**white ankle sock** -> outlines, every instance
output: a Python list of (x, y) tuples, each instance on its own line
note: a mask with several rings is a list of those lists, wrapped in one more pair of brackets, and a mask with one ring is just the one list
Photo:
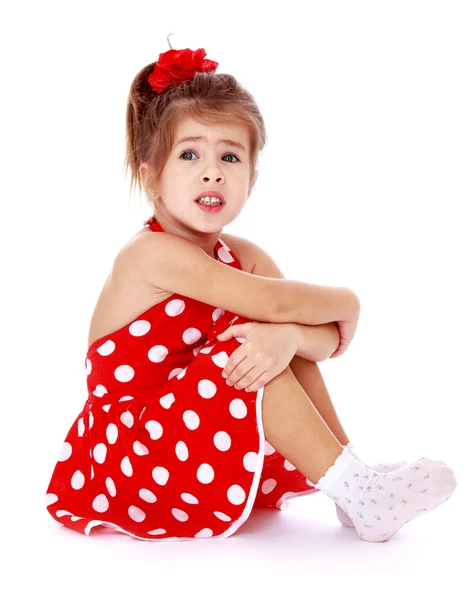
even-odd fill
[(408, 522), (437, 507), (449, 499), (456, 487), (456, 479), (452, 470), (440, 461), (435, 461), (424, 457), (410, 464), (389, 473), (376, 472), (350, 453), (350, 449), (344, 447), (342, 453), (338, 456), (333, 464), (314, 486), (335, 501), (352, 521), (359, 537), (364, 541), (377, 542), (386, 541)]
[(345, 446), (356, 459), (360, 460), (360, 459), (356, 453), (355, 455), (354, 448), (352, 442), (350, 442)]
[[(408, 464), (406, 461), (400, 461), (393, 463), (381, 463), (374, 465), (369, 465), (372, 470), (383, 473), (391, 472), (399, 468)], [(343, 526), (349, 528), (354, 528), (352, 521), (348, 516), (336, 503), (335, 505), (337, 517)], [(346, 446), (352, 455), (359, 460), (360, 460), (358, 456), (353, 449), (353, 445), (350, 441)]]

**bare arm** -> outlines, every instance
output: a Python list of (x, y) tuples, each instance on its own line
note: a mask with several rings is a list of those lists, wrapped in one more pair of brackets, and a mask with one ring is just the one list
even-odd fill
[[(275, 323), (295, 323), (305, 325), (316, 325), (352, 319), (359, 310), (358, 297), (347, 287), (325, 286), (244, 272), (212, 259), (195, 244), (179, 236), (165, 232), (159, 232), (154, 236), (140, 237), (122, 253), (118, 260), (132, 264), (143, 270), (144, 279), (153, 287), (154, 295), (159, 288), (187, 296), (213, 306), (217, 306), (248, 318)], [(262, 269), (262, 261), (254, 268)]]
[(278, 312), (275, 322), (284, 323), (293, 323), (305, 325), (318, 325), (355, 318), (360, 312), (360, 302), (356, 294), (349, 288), (337, 286), (325, 286), (308, 283), (295, 280), (279, 279), (276, 283)]
[(292, 328), (296, 337), (297, 343), (297, 350), (295, 355), (310, 361), (319, 362), (327, 360), (332, 353), (337, 349), (339, 342), (339, 333), (337, 325), (334, 323), (321, 324), (316, 326), (290, 323), (284, 326)]

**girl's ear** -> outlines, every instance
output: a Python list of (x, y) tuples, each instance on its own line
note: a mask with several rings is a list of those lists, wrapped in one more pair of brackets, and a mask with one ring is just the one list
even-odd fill
[(139, 175), (142, 183), (144, 187), (146, 187), (148, 182), (147, 180), (149, 169), (148, 164), (144, 162), (139, 167)]

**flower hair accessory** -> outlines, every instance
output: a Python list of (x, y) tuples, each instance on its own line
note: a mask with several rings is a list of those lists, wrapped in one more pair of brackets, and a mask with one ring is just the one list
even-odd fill
[(188, 48), (179, 50), (172, 49), (168, 37), (169, 51), (160, 54), (152, 72), (148, 78), (148, 82), (156, 93), (162, 93), (165, 89), (173, 85), (179, 85), (192, 79), (197, 72), (202, 72), (215, 71), (219, 63), (205, 58), (206, 52), (203, 47), (194, 51)]

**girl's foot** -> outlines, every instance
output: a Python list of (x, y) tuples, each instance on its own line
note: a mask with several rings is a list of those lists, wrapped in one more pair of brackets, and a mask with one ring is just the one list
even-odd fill
[(384, 474), (371, 469), (355, 458), (345, 446), (342, 453), (315, 486), (335, 501), (351, 520), (360, 538), (365, 541), (380, 542), (388, 540), (407, 523), (427, 512), (436, 508), (448, 500), (456, 488), (457, 482), (453, 471), (442, 462), (423, 457), (413, 463)]
[[(391, 472), (399, 468), (408, 464), (406, 461), (400, 461), (400, 462), (385, 464), (381, 463), (370, 468), (376, 472), (385, 473)], [(335, 505), (338, 518), (342, 525), (349, 528), (354, 528), (354, 525), (352, 521), (348, 516), (336, 503)]]

